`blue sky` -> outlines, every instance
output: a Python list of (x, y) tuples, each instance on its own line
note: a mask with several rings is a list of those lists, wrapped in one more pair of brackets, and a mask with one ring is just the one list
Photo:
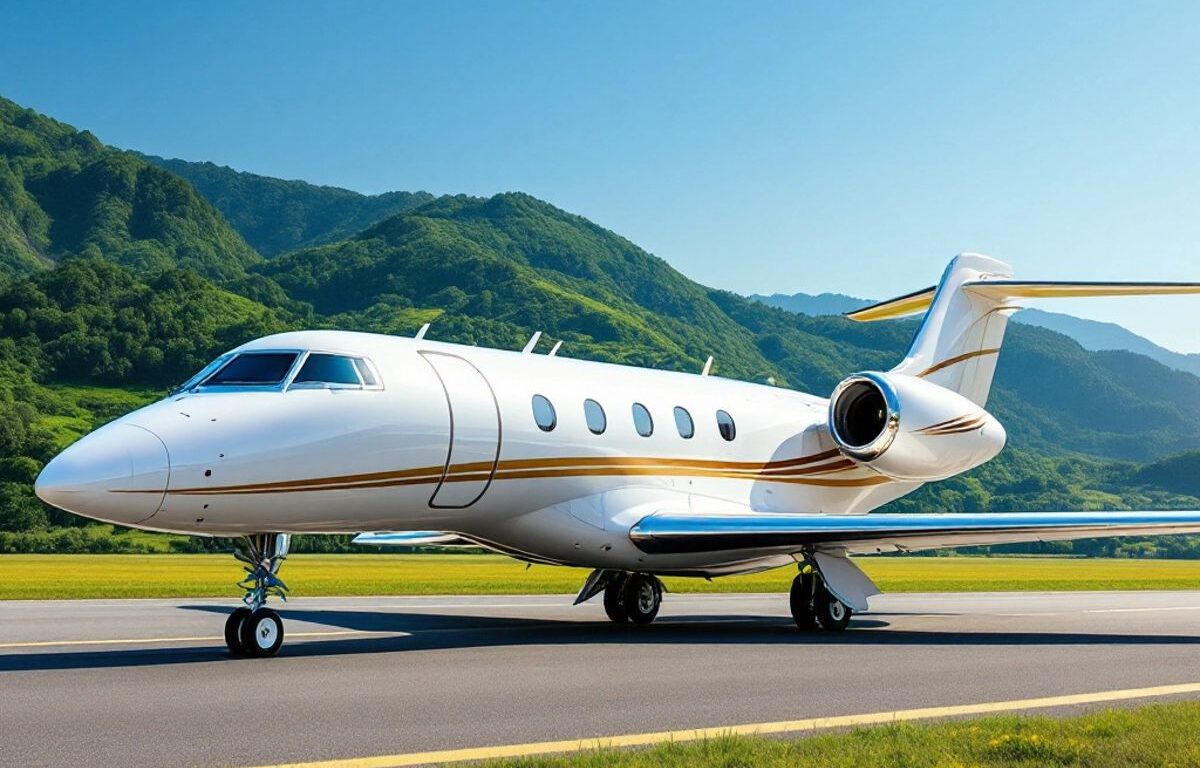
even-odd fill
[[(974, 249), (1012, 262), (1022, 277), (1200, 281), (1200, 3), (1073, 2), (737, 3), (239, 3), (195, 2), (96, 4), (8, 2), (0, 58), (0, 94), (82, 128), (117, 146), (371, 192), (399, 189), (485, 195), (514, 189), (529, 192), (623, 234), (703, 283), (743, 292), (833, 291), (883, 298), (930, 284), (953, 253)], [(1117, 322), (1174, 349), (1200, 352), (1200, 298), (1057, 302), (1054, 309)]]

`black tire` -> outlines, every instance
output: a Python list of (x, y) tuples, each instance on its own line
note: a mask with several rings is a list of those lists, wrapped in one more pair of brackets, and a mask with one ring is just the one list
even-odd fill
[(246, 607), (239, 607), (228, 616), (225, 626), (224, 633), (225, 641), (230, 654), (236, 657), (244, 656), (246, 652), (240, 636), (240, 632), (243, 621), (252, 612)]
[(239, 637), (247, 655), (254, 657), (268, 657), (277, 653), (283, 642), (284, 632), (282, 620), (274, 610), (264, 607), (250, 613), (242, 622), (239, 633)]
[(798, 628), (804, 631), (815, 631), (818, 627), (814, 603), (815, 575), (810, 574), (798, 574), (793, 580), (790, 592), (790, 607), (792, 616)]
[(653, 622), (657, 615), (661, 606), (662, 590), (661, 584), (656, 577), (646, 574), (633, 574), (626, 580), (622, 590), (622, 602), (624, 611), (629, 621), (637, 625), (647, 625)]
[(620, 624), (628, 623), (629, 619), (624, 607), (623, 588), (626, 581), (625, 576), (615, 576), (604, 589), (603, 598), (604, 609), (608, 617), (613, 623)]
[(852, 613), (851, 609), (822, 587), (819, 591), (816, 600), (816, 618), (822, 629), (829, 631), (841, 631), (847, 629)]

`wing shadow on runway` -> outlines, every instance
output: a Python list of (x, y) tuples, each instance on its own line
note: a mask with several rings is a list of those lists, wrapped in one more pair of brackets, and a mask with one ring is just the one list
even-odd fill
[[(560, 621), (474, 615), (382, 611), (285, 609), (279, 611), (287, 623), (305, 622), (336, 630), (370, 633), (323, 639), (296, 638), (286, 641), (279, 658), (294, 658), (514, 646), (614, 644), (719, 645), (767, 644), (805, 646), (885, 647), (922, 646), (1160, 646), (1200, 645), (1199, 636), (1061, 632), (991, 632), (931, 631), (890, 629), (888, 622), (872, 615), (853, 619), (850, 631), (838, 634), (800, 633), (786, 617), (728, 615), (665, 617), (650, 627), (617, 626), (605, 621)], [(255, 660), (231, 661), (223, 646), (208, 642), (203, 646), (138, 647), (87, 651), (54, 651), (0, 655), (0, 672), (151, 666), (227, 661), (231, 663), (262, 663)], [(214, 613), (214, 631), (219, 631), (226, 609), (209, 605), (193, 605), (180, 608)]]

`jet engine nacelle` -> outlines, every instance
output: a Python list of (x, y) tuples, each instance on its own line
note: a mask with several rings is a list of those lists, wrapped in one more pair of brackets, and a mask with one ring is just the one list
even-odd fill
[(948, 389), (913, 376), (893, 373), (864, 372), (850, 376), (838, 385), (830, 400), (829, 426), (832, 437), (844, 455), (896, 480), (933, 481), (947, 478), (983, 464), (999, 453), (1006, 441), (1006, 431), (995, 418), (972, 401)]

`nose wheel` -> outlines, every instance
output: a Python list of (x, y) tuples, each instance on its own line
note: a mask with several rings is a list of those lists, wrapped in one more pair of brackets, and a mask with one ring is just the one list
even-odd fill
[(245, 564), (246, 577), (238, 584), (247, 591), (243, 601), (245, 605), (234, 610), (227, 618), (224, 635), (229, 652), (235, 656), (265, 657), (274, 655), (281, 647), (284, 636), (283, 622), (277, 612), (265, 606), (267, 599), (273, 595), (286, 602), (287, 585), (276, 575), (288, 552), (290, 537), (286, 534), (257, 534), (243, 538), (235, 549), (234, 556)]
[(819, 571), (810, 564), (806, 563), (801, 566), (801, 571), (793, 581), (790, 593), (790, 608), (795, 623), (802, 630), (809, 631), (819, 629), (830, 631), (841, 631), (846, 629), (852, 615), (852, 610), (831, 593), (826, 587)]

